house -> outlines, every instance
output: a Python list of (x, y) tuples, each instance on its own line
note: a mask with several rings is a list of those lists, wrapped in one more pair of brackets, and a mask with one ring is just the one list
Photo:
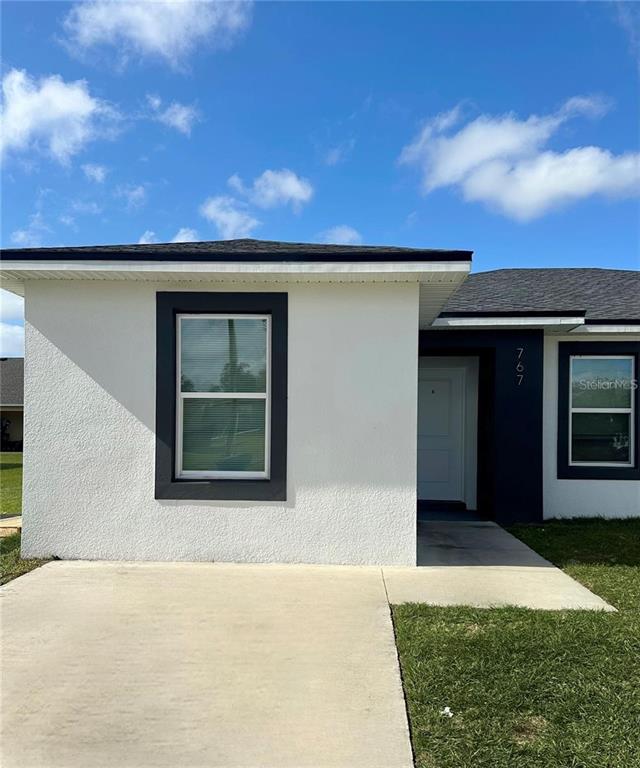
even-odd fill
[(24, 370), (24, 358), (12, 357), (0, 358), (0, 418), (1, 426), (0, 451), (21, 451), (23, 438), (23, 392)]
[(26, 295), (26, 401), (30, 416), (25, 437), (23, 554), (69, 558), (388, 564), (416, 564), (416, 505), (463, 505), (501, 523), (537, 523), (551, 517), (640, 515), (640, 482), (637, 372), (640, 353), (640, 280), (637, 272), (602, 270), (505, 270), (469, 275), (472, 252), (383, 247), (339, 246), (241, 240), (224, 242), (6, 250), (1, 273), (6, 288)]

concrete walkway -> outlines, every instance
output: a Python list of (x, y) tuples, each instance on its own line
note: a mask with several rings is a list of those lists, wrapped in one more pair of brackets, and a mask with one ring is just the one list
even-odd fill
[(0, 519), (0, 538), (7, 537), (21, 531), (22, 524), (22, 520), (21, 516), (13, 516), (11, 517), (7, 517)]
[(390, 603), (416, 602), (438, 605), (465, 605), (482, 607), (513, 606), (547, 610), (572, 609), (614, 611), (612, 607), (493, 522), (427, 522), (418, 524), (418, 569), (385, 568), (384, 573)]
[(2, 702), (2, 768), (215, 768), (409, 768), (413, 765), (406, 715), (389, 608), (379, 568), (359, 568), (202, 564), (135, 564), (58, 562), (45, 565), (0, 589), (3, 639)]

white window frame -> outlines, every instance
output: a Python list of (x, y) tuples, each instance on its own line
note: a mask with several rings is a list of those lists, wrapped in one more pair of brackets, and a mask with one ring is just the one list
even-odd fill
[[(614, 360), (631, 360), (631, 384), (635, 379), (635, 357), (631, 355), (608, 355), (586, 354), (584, 355), (569, 355), (569, 407), (568, 430), (569, 466), (578, 467), (602, 467), (627, 468), (635, 466), (635, 400), (633, 387), (630, 391), (630, 406), (626, 408), (573, 408), (573, 393), (573, 361), (579, 359)], [(630, 446), (628, 462), (594, 462), (574, 461), (572, 454), (573, 450), (572, 427), (574, 413), (621, 413), (629, 415), (629, 434)]]
[[(271, 316), (267, 314), (185, 313), (176, 315), (176, 430), (175, 471), (177, 479), (270, 479), (271, 387)], [(181, 355), (182, 319), (249, 320), (266, 320), (266, 372), (265, 392), (181, 392)], [(263, 472), (243, 471), (205, 471), (183, 470), (182, 466), (183, 454), (183, 405), (185, 399), (256, 399), (265, 401), (265, 468)]]

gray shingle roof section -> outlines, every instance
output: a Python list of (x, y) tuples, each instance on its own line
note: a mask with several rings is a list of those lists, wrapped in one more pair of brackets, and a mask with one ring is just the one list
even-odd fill
[(22, 405), (24, 396), (24, 358), (20, 357), (14, 358), (0, 358), (0, 405)]
[(20, 260), (77, 259), (154, 261), (158, 260), (213, 261), (271, 261), (275, 262), (318, 261), (471, 261), (472, 251), (427, 249), (386, 246), (340, 245), (309, 243), (294, 243), (245, 239), (234, 240), (181, 243), (114, 245), (12, 249), (5, 249), (2, 255), (5, 260)]
[(449, 300), (442, 311), (441, 317), (451, 313), (476, 314), (482, 313), (565, 312), (586, 313), (586, 321), (640, 320), (640, 271), (590, 268), (543, 268), (539, 269), (505, 269), (471, 274)]

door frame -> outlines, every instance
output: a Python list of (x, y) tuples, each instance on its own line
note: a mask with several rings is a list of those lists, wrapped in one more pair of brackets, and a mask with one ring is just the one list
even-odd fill
[[(457, 402), (451, 404), (459, 409), (459, 428), (455, 437), (458, 451), (457, 474), (457, 491), (459, 495), (454, 499), (448, 500), (443, 498), (419, 499), (422, 503), (431, 502), (447, 506), (452, 505), (472, 509), (477, 506), (477, 425), (478, 366), (477, 356), (460, 358), (449, 356), (437, 356), (423, 356), (418, 365), (418, 410), (421, 406), (420, 393), (420, 383), (426, 380), (457, 380), (459, 389)], [(438, 360), (436, 364), (427, 366), (421, 364), (432, 357)], [(469, 444), (469, 440), (475, 441), (472, 448)], [(447, 358), (451, 358), (451, 363), (447, 365)]]
[[(494, 432), (495, 386), (495, 349), (491, 347), (471, 347), (461, 346), (441, 348), (428, 348), (421, 344), (418, 357), (473, 357), (478, 359), (476, 467), (476, 511), (482, 516), (488, 519), (494, 519), (495, 515), (493, 502), (494, 496), (494, 464), (495, 442)], [(416, 421), (416, 445), (417, 443), (417, 419)]]

